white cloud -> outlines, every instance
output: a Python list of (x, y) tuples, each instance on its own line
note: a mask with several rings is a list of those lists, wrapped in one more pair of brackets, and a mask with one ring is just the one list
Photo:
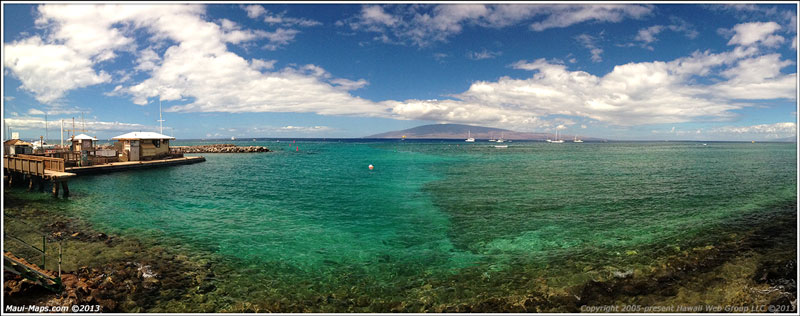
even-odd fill
[(321, 22), (305, 18), (286, 17), (286, 11), (275, 15), (260, 5), (248, 5), (242, 7), (247, 13), (248, 17), (255, 19), (264, 16), (263, 21), (269, 24), (277, 24), (283, 26), (294, 26), (309, 27), (323, 24)]
[[(104, 131), (137, 131), (141, 130), (156, 131), (158, 130), (158, 126), (150, 126), (134, 123), (115, 122), (95, 121), (85, 121), (86, 129), (91, 132)], [(5, 120), (7, 125), (15, 129), (25, 130), (38, 129), (44, 129), (46, 123), (43, 117), (17, 117), (13, 118), (6, 118)], [(51, 119), (47, 122), (50, 128), (54, 128), (60, 124), (58, 119)], [(68, 119), (64, 117), (65, 129), (66, 129)], [(81, 121), (81, 127), (83, 124)]]
[(151, 48), (147, 48), (139, 52), (139, 55), (137, 59), (137, 65), (135, 68), (136, 70), (147, 71), (155, 69), (158, 65), (158, 63), (161, 59), (159, 55)]
[(275, 64), (278, 60), (270, 60), (252, 59), (250, 63), (252, 68), (258, 70), (265, 69), (273, 69)]
[(402, 43), (425, 47), (437, 42), (445, 42), (448, 38), (461, 32), (465, 26), (477, 26), (493, 28), (502, 28), (523, 23), (530, 23), (531, 30), (542, 31), (547, 29), (564, 27), (585, 22), (618, 22), (626, 18), (640, 18), (652, 12), (651, 6), (631, 5), (540, 5), (522, 4), (500, 5), (466, 4), (444, 4), (435, 6), (425, 5), (409, 6), (405, 5), (393, 6), (368, 5), (363, 7), (359, 15), (336, 23), (338, 26), (347, 25), (353, 30), (380, 33), (374, 39), (387, 43)]
[(660, 25), (655, 25), (650, 27), (639, 30), (634, 40), (645, 42), (643, 43), (650, 43), (656, 41), (655, 35), (661, 32), (665, 28)]
[(501, 55), (502, 53), (503, 52), (495, 51), (489, 51), (484, 48), (484, 49), (478, 52), (475, 52), (471, 51), (467, 53), (467, 58), (474, 60), (492, 59), (497, 57)]
[(645, 6), (623, 4), (619, 5), (613, 4), (608, 4), (604, 5), (579, 5), (574, 6), (568, 5), (557, 5), (553, 6), (545, 20), (531, 24), (531, 29), (538, 31), (542, 31), (551, 28), (567, 27), (571, 25), (589, 21), (602, 22), (619, 22), (626, 18), (641, 18), (651, 13), (652, 8)]
[(580, 34), (574, 38), (582, 45), (586, 48), (590, 50), (591, 56), (591, 60), (594, 62), (601, 62), (602, 58), (601, 54), (603, 53), (603, 49), (597, 46), (596, 41), (597, 43), (597, 38), (587, 34)]
[(328, 131), (332, 130), (333, 129), (327, 126), (294, 126), (288, 125), (290, 126), (285, 126), (278, 129), (280, 131), (287, 131), (305, 133), (321, 132)]
[[(541, 59), (530, 62), (522, 61), (513, 64), (513, 68), (534, 71), (529, 79), (514, 79), (505, 77), (493, 82), (478, 81), (473, 83), (467, 91), (453, 96), (455, 100), (409, 100), (402, 102), (384, 102), (398, 116), (415, 119), (482, 124), (492, 126), (542, 127), (554, 124), (547, 117), (562, 116), (581, 117), (618, 126), (676, 123), (703, 120), (731, 120), (737, 115), (734, 111), (751, 105), (737, 99), (793, 99), (796, 91), (796, 74), (781, 74), (780, 69), (792, 62), (780, 59), (780, 55), (758, 55), (758, 49), (751, 47), (737, 47), (732, 50), (715, 54), (708, 52), (696, 52), (689, 56), (666, 62), (661, 61), (633, 63), (615, 66), (612, 71), (602, 76), (597, 76), (581, 71), (570, 71), (564, 64), (557, 64)], [(722, 74), (722, 79), (706, 80), (699, 84), (697, 78), (712, 78)]]
[(93, 63), (90, 58), (89, 54), (83, 54), (65, 45), (44, 43), (38, 36), (28, 38), (4, 45), (4, 67), (8, 68), (15, 77), (21, 81), (23, 89), (32, 93), (39, 102), (47, 104), (54, 102), (64, 96), (67, 91), (111, 81), (111, 76), (103, 71), (97, 73), (92, 67)]
[(261, 36), (266, 38), (271, 42), (263, 47), (264, 48), (270, 50), (275, 50), (287, 44), (292, 41), (299, 32), (298, 30), (290, 29), (279, 28), (272, 32), (260, 32)]
[(779, 123), (754, 125), (750, 126), (725, 126), (712, 129), (707, 132), (718, 137), (731, 136), (741, 139), (759, 138), (766, 139), (775, 139), (791, 137), (797, 135), (797, 127), (795, 122), (781, 122)]
[[(650, 44), (658, 40), (656, 36), (664, 30), (669, 30), (683, 33), (688, 38), (692, 39), (696, 38), (699, 34), (694, 28), (693, 25), (682, 19), (675, 17), (671, 17), (672, 24), (666, 26), (660, 25), (654, 25), (646, 28), (640, 29), (633, 40), (641, 42), (640, 46), (647, 49), (652, 50), (654, 49)], [(633, 46), (632, 44), (627, 46)]]
[(353, 81), (348, 79), (340, 78), (330, 80), (331, 84), (332, 84), (340, 88), (348, 91), (353, 90), (361, 89), (369, 84), (366, 80), (362, 79), (356, 80), (358, 81)]
[(249, 5), (243, 7), (247, 13), (248, 17), (253, 18), (257, 18), (262, 15), (266, 14), (266, 9), (264, 9), (264, 7), (260, 5)]
[(751, 45), (757, 43), (770, 47), (775, 47), (785, 40), (782, 36), (773, 34), (781, 28), (776, 22), (752, 22), (750, 23), (736, 24), (732, 30), (734, 34), (728, 43), (728, 45)]
[(36, 109), (31, 108), (33, 109), (29, 109), (28, 112), (29, 115), (43, 115), (46, 113), (40, 110)]

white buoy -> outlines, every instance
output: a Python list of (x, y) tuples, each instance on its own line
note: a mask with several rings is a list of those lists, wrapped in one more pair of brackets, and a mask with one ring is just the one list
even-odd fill
[(374, 168), (375, 167), (371, 164), (368, 166), (369, 170), (373, 170)]

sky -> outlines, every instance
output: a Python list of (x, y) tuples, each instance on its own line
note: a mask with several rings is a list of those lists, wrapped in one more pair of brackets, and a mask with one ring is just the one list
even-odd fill
[(49, 4), (3, 2), (3, 138), (9, 129), (25, 139), (58, 138), (61, 119), (69, 130), (73, 121), (88, 134), (104, 139), (132, 131), (160, 131), (159, 112), (163, 117), (163, 132), (179, 139), (281, 137), (360, 137), (427, 124), (454, 123), (503, 128), (526, 132), (546, 132), (624, 140), (714, 140), (767, 141), (797, 136), (797, 5), (784, 3), (703, 4), (593, 3), (506, 4), (494, 3), (418, 3), (389, 5), (378, 3), (313, 4), (247, 3), (157, 3)]

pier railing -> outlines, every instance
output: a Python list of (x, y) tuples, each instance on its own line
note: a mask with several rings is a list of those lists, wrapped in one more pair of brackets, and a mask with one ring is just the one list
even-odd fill
[(52, 158), (60, 158), (66, 161), (76, 161), (80, 160), (80, 153), (78, 152), (66, 151), (57, 151), (55, 152), (47, 153), (46, 155)]
[(7, 171), (12, 172), (16, 172), (28, 175), (43, 177), (45, 169), (45, 164), (43, 160), (27, 159), (7, 156), (3, 158), (3, 166)]
[(15, 157), (20, 159), (31, 160), (42, 161), (44, 165), (44, 170), (49, 170), (63, 172), (65, 171), (65, 160), (61, 158), (55, 158), (42, 156), (26, 155), (18, 155)]

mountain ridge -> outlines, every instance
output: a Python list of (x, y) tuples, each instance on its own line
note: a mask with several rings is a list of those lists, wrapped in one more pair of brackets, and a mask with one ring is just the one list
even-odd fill
[[(393, 131), (366, 136), (365, 138), (403, 138), (404, 135), (406, 139), (466, 139), (469, 135), (476, 139), (483, 139), (500, 138), (514, 140), (538, 140), (555, 139), (555, 133), (542, 133), (520, 132), (506, 129), (460, 124), (430, 124), (397, 131)], [(581, 140), (602, 140), (598, 138), (586, 137), (578, 135)], [(560, 138), (569, 140), (573, 138), (574, 134), (566, 134)]]

